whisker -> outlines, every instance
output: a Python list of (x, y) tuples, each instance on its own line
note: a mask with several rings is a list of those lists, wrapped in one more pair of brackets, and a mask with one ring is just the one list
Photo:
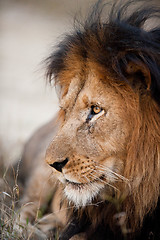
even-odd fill
[[(117, 181), (121, 180), (128, 183), (129, 185), (129, 180), (123, 176), (113, 171), (109, 168), (103, 165), (98, 163), (99, 162), (94, 161), (96, 164), (95, 169), (96, 167), (96, 169), (95, 171), (92, 167), (92, 170), (96, 172), (97, 169), (98, 172), (99, 170), (99, 172), (104, 174), (105, 175), (107, 171), (107, 173), (108, 177), (113, 178), (114, 178), (115, 181)], [(87, 167), (87, 164), (86, 165)]]
[[(84, 178), (86, 179), (87, 183), (90, 183), (90, 180), (86, 177), (88, 176), (83, 175)], [(75, 173), (78, 174), (79, 179), (81, 179), (81, 175), (80, 177), (79, 173)]]
[(95, 178), (93, 179), (96, 180), (94, 179), (98, 180), (103, 183), (106, 184), (117, 191), (119, 191), (116, 187), (106, 181), (105, 181), (98, 177), (93, 174), (89, 173), (89, 175), (90, 175)]
[(96, 164), (96, 168), (100, 168), (98, 169), (103, 170), (110, 172), (117, 177), (122, 180), (126, 182), (130, 182), (128, 181), (130, 180), (121, 175), (115, 172), (109, 168), (104, 165), (99, 163), (95, 161), (94, 161)]
[(105, 172), (101, 170), (97, 169), (96, 170), (91, 168), (91, 170), (95, 172), (96, 174), (97, 172), (97, 171), (106, 177), (106, 178), (109, 177), (115, 180), (116, 181), (118, 181), (117, 177), (114, 176), (114, 175), (107, 172), (107, 176), (106, 174), (106, 170)]
[(116, 176), (112, 173), (107, 171), (107, 175), (106, 174), (106, 171), (103, 170), (102, 172), (102, 169), (98, 169), (96, 166), (96, 170), (92, 169), (93, 171), (97, 172), (97, 171), (102, 174), (106, 175), (107, 178), (108, 177), (114, 179), (114, 181), (118, 181), (119, 180), (117, 176)]
[(115, 172), (108, 168), (104, 168), (103, 166), (103, 168), (99, 166), (96, 166), (96, 167), (98, 171), (103, 171), (101, 172), (106, 171), (108, 172), (106, 173), (110, 173), (112, 177), (113, 177), (118, 180), (119, 178), (119, 180), (128, 181), (128, 179), (127, 179), (121, 175)]
[(100, 201), (96, 203), (90, 203), (86, 205), (88, 206), (94, 206), (98, 207), (100, 204), (105, 202), (105, 200), (101, 200), (103, 201)]

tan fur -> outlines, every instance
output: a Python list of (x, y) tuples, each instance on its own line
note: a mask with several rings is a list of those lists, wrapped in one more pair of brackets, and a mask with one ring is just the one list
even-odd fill
[[(69, 158), (69, 161), (63, 169), (63, 174), (42, 163), (39, 162), (28, 184), (28, 189), (24, 198), (23, 203), (31, 202), (35, 203), (22, 208), (22, 218), (30, 217), (30, 215), (36, 216), (37, 209), (47, 201), (47, 194), (54, 191), (53, 183), (59, 179), (66, 185), (65, 178), (72, 182), (85, 184), (96, 179), (98, 185), (105, 184), (102, 190), (97, 197), (97, 203), (114, 194), (117, 199), (125, 198), (122, 202), (121, 209), (126, 212), (126, 222), (133, 231), (142, 224), (143, 219), (146, 214), (155, 207), (159, 194), (160, 173), (159, 164), (160, 159), (159, 108), (149, 94), (144, 94), (140, 99), (138, 90), (135, 92), (127, 83), (119, 83), (111, 74), (100, 71), (101, 67), (93, 63), (89, 62), (86, 70), (85, 82), (79, 74), (73, 77), (74, 82), (76, 77), (77, 87), (69, 93), (65, 93), (61, 100), (63, 110), (62, 125), (59, 127), (58, 132), (51, 143), (47, 151), (46, 160), (49, 164)], [(60, 226), (64, 226), (66, 221), (64, 216), (67, 210), (66, 199), (63, 193), (63, 188), (60, 187), (60, 192), (57, 197), (53, 199), (52, 207), (53, 215), (51, 227)], [(89, 130), (84, 124), (86, 120), (87, 114), (92, 104), (99, 104), (105, 111), (105, 115), (101, 116), (92, 123)], [(103, 218), (103, 210), (100, 215), (100, 209), (96, 209), (92, 206), (85, 209), (95, 224)], [(102, 166), (109, 168), (116, 174), (116, 181), (113, 176), (105, 175), (102, 180), (98, 178), (102, 175), (104, 170)], [(57, 206), (64, 199), (61, 209)], [(107, 214), (111, 214), (108, 206)], [(109, 215), (106, 221), (112, 217)], [(64, 72), (62, 77), (66, 78)], [(49, 178), (53, 178), (53, 180), (48, 181)]]
[[(32, 215), (35, 217), (38, 207), (47, 202), (47, 193), (54, 192), (53, 196), (52, 209), (53, 215), (51, 227), (64, 227), (67, 221), (67, 216), (71, 216), (75, 204), (84, 206), (79, 212), (80, 216), (84, 210), (95, 226), (103, 219), (108, 223), (112, 225), (113, 214), (123, 211), (126, 213), (125, 224), (133, 232), (141, 226), (145, 215), (155, 208), (159, 195), (160, 173), (160, 111), (157, 104), (150, 95), (149, 91), (144, 91), (140, 85), (133, 88), (126, 82), (121, 81), (111, 72), (89, 59), (84, 63), (77, 53), (78, 50), (73, 48), (69, 56), (65, 58), (67, 68), (57, 76), (56, 81), (61, 87), (60, 107), (61, 107), (58, 123), (61, 119), (61, 124), (57, 127), (57, 131), (47, 150), (46, 157), (46, 162), (51, 165), (56, 162), (63, 162), (66, 158), (69, 159), (67, 163), (63, 168), (62, 172), (59, 172), (44, 163), (44, 156), (39, 159), (38, 167), (34, 170), (26, 191), (26, 197), (24, 197), (23, 204), (26, 204), (28, 201), (36, 203), (32, 210)], [(101, 107), (103, 111), (101, 115), (96, 115), (89, 123), (85, 122), (93, 104)], [(107, 208), (103, 203), (99, 208), (90, 203), (97, 204), (110, 199), (115, 200), (119, 203), (119, 207), (115, 210), (110, 206), (115, 204), (111, 201)], [(78, 194), (92, 196), (92, 186), (94, 191), (99, 188), (96, 195), (93, 198), (91, 202), (83, 201)], [(144, 65), (139, 67), (146, 79), (150, 79), (149, 74)], [(31, 207), (22, 209), (23, 218), (29, 217)], [(79, 191), (74, 183), (82, 184)], [(132, 76), (128, 76), (128, 81), (132, 83)], [(96, 187), (91, 185), (91, 183), (97, 183)], [(73, 194), (75, 188), (75, 197)], [(94, 43), (93, 38), (91, 43)]]
[[(68, 103), (66, 109), (67, 109), (66, 120), (63, 126), (59, 131), (58, 135), (50, 146), (47, 152), (47, 162), (50, 164), (61, 159), (69, 158), (70, 160), (64, 168), (66, 173), (72, 181), (86, 183), (86, 176), (90, 182), (95, 178), (89, 175), (93, 166), (95, 161), (102, 165), (105, 164), (109, 166), (113, 164), (113, 171), (128, 179), (128, 182), (122, 181), (118, 181), (111, 183), (117, 188), (116, 195), (118, 199), (124, 194), (125, 198), (122, 209), (127, 213), (127, 220), (133, 231), (142, 224), (143, 219), (147, 212), (154, 208), (159, 195), (159, 156), (160, 150), (159, 119), (159, 109), (156, 103), (152, 99), (149, 94), (145, 94), (139, 97), (139, 89), (136, 93), (126, 84), (119, 83), (107, 73), (94, 63), (89, 62), (87, 72), (89, 73), (82, 89), (73, 104), (72, 102), (68, 112)], [(77, 136), (80, 126), (84, 120), (80, 115), (81, 111), (93, 103), (98, 103), (108, 111), (110, 115), (108, 119), (100, 118), (95, 127), (96, 129), (93, 134), (93, 139), (89, 141), (83, 134), (83, 126), (80, 130), (81, 138), (77, 140)], [(93, 174), (98, 178), (98, 172)], [(96, 145), (93, 144), (96, 138)], [(75, 144), (78, 143), (78, 148)], [(107, 191), (111, 192), (107, 188), (106, 195)]]

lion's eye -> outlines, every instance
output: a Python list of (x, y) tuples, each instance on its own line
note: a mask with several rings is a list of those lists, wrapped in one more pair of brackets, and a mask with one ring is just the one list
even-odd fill
[(92, 112), (90, 113), (94, 114), (92, 115), (100, 113), (102, 110), (99, 106), (91, 106)]
[(103, 109), (98, 106), (92, 105), (91, 108), (91, 115), (93, 115), (93, 116), (100, 113)]
[(104, 113), (104, 110), (98, 106), (94, 105), (92, 105), (91, 108), (91, 110), (88, 116), (86, 121), (88, 122), (94, 120), (96, 120), (100, 115)]

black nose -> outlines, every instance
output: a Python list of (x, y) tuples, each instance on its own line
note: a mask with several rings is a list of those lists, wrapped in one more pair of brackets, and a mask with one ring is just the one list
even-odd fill
[(64, 161), (60, 162), (55, 162), (52, 164), (49, 165), (57, 170), (57, 171), (62, 172), (62, 168), (67, 164), (68, 160), (68, 159), (67, 157)]

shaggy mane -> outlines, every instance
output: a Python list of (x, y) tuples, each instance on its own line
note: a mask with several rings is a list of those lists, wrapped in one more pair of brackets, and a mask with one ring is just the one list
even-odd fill
[[(55, 84), (62, 80), (58, 78), (61, 73), (65, 71), (73, 71), (77, 67), (74, 61), (67, 64), (70, 59), (69, 55), (74, 54), (77, 56), (79, 61), (84, 62), (88, 59), (99, 64), (105, 68), (116, 73), (120, 78), (122, 80), (126, 79), (124, 75), (123, 70), (130, 60), (135, 61), (139, 60), (146, 64), (151, 73), (152, 81), (150, 90), (153, 98), (160, 104), (160, 66), (159, 68), (160, 60), (160, 27), (156, 26), (149, 30), (145, 30), (145, 23), (151, 19), (156, 19), (157, 23), (160, 19), (160, 8), (151, 6), (148, 1), (133, 1), (131, 0), (124, 4), (120, 1), (114, 3), (107, 18), (103, 16), (105, 11), (109, 6), (109, 4), (103, 4), (103, 1), (99, 1), (94, 7), (93, 10), (83, 25), (77, 21), (74, 31), (70, 34), (66, 35), (64, 39), (59, 44), (56, 49), (47, 60), (47, 76), (50, 82), (55, 76)], [(132, 7), (135, 8), (133, 13)], [(130, 9), (131, 13), (127, 14)], [(136, 3), (138, 6), (134, 7)]]
[[(151, 213), (157, 205), (159, 196), (160, 178), (160, 26), (146, 28), (147, 25), (151, 26), (151, 19), (156, 20), (156, 24), (160, 19), (160, 9), (149, 4), (149, 1), (134, 1), (130, 0), (125, 3), (122, 1), (116, 1), (112, 6), (108, 17), (105, 16), (105, 11), (109, 5), (99, 0), (83, 25), (78, 23), (72, 33), (66, 36), (59, 44), (56, 49), (47, 60), (47, 76), (50, 82), (54, 79), (55, 83), (66, 92), (72, 78), (76, 75), (81, 75), (85, 74), (85, 67), (88, 61), (95, 63), (95, 66), (100, 66), (103, 72), (107, 71), (117, 81), (133, 86), (128, 80), (128, 76), (125, 72), (129, 62), (144, 64), (150, 73), (151, 81), (149, 88), (144, 84), (143, 94), (139, 92), (141, 95), (137, 101), (137, 111), (139, 115), (135, 117), (135, 124), (131, 138), (128, 144), (127, 155), (124, 172), (124, 177), (131, 180), (131, 191), (127, 196), (123, 203), (123, 210), (127, 215), (126, 219), (128, 223), (127, 227), (135, 231), (141, 227), (148, 213)], [(91, 208), (85, 214), (96, 220), (100, 210), (103, 216), (100, 217), (100, 221), (106, 222), (104, 220), (110, 217), (108, 208), (106, 211)], [(133, 112), (132, 103), (128, 102), (128, 106)], [(125, 186), (120, 186), (121, 192), (125, 192)], [(122, 91), (119, 86), (119, 91)], [(141, 79), (145, 76), (141, 76)]]

